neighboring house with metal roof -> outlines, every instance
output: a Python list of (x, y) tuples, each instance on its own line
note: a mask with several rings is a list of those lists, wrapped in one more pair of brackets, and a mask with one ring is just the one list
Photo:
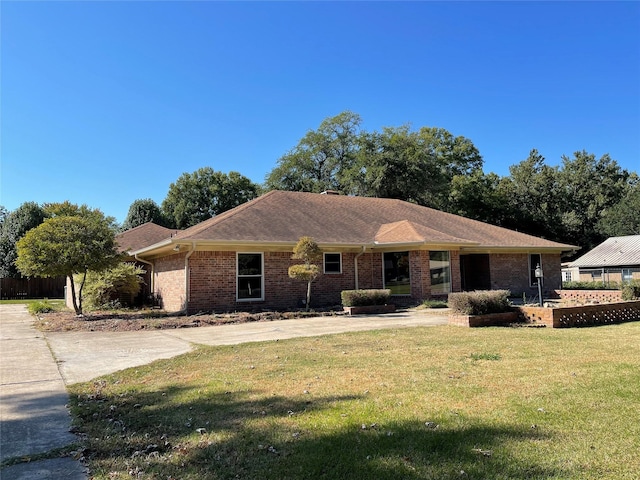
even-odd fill
[(632, 235), (628, 236), (611, 237), (606, 240), (574, 261), (567, 264), (563, 269), (563, 281), (601, 281), (607, 284), (611, 282), (626, 282), (640, 278), (640, 235)]
[(302, 236), (311, 236), (323, 251), (321, 274), (313, 284), (312, 307), (339, 305), (341, 290), (380, 288), (390, 288), (396, 303), (408, 303), (445, 295), (453, 291), (484, 289), (509, 289), (515, 294), (535, 295), (538, 286), (533, 273), (538, 263), (544, 268), (544, 290), (553, 290), (561, 286), (561, 255), (579, 247), (551, 241), (399, 200), (299, 192), (273, 191), (160, 241), (130, 252), (137, 260), (146, 262), (153, 270), (154, 293), (162, 298), (163, 307), (169, 311), (227, 311), (269, 309), (283, 310), (303, 306), (307, 284), (288, 278), (288, 267), (296, 262), (291, 258), (293, 248)]

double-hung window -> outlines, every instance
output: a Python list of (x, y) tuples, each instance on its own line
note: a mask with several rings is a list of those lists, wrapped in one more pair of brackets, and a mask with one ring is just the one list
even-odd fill
[(237, 253), (237, 298), (239, 301), (264, 300), (264, 277), (263, 272), (264, 270), (263, 253)]

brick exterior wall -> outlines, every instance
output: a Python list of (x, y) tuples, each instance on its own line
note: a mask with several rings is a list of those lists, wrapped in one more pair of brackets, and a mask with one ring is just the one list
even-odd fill
[[(530, 287), (529, 270), (529, 254), (509, 253), (511, 254), (490, 254), (490, 273), (492, 289), (505, 289), (510, 290), (512, 294), (517, 295), (524, 293), (528, 295), (537, 295), (537, 286)], [(543, 295), (548, 296), (555, 290), (560, 288), (562, 282), (561, 273), (561, 260), (559, 254), (542, 254), (542, 265), (544, 273)]]
[[(185, 297), (185, 253), (180, 253), (157, 259), (155, 263), (155, 293), (161, 297), (163, 308), (168, 311), (182, 311), (187, 304), (189, 313), (221, 311), (284, 310), (304, 307), (307, 283), (288, 278), (288, 268), (295, 262), (291, 258), (292, 252), (263, 252), (264, 268), (264, 300), (240, 301), (236, 300), (236, 251), (196, 251), (189, 258), (189, 299)], [(341, 304), (340, 291), (355, 289), (355, 258), (358, 263), (358, 289), (374, 289), (383, 288), (382, 252), (359, 254), (355, 253), (342, 253), (342, 272), (338, 274), (321, 274), (312, 285), (311, 308), (317, 308), (337, 306)], [(527, 254), (490, 254), (490, 272), (493, 289), (509, 289), (515, 294), (525, 293), (532, 296), (538, 290), (529, 286), (529, 266)], [(422, 250), (410, 251), (411, 297), (397, 297), (397, 304), (416, 302), (431, 298), (431, 286), (429, 252)], [(545, 271), (545, 291), (551, 292), (561, 286), (560, 255), (543, 255), (542, 260)], [(451, 291), (461, 291), (460, 255), (458, 251), (450, 251)]]
[(182, 253), (160, 258), (155, 261), (155, 267), (154, 271), (155, 279), (155, 292), (161, 299), (161, 305), (164, 310), (171, 312), (177, 312), (183, 310), (186, 302), (185, 293), (185, 258), (186, 254)]

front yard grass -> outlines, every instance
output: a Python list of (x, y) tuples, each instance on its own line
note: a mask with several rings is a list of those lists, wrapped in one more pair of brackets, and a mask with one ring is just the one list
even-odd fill
[(640, 468), (640, 322), (595, 328), (563, 330), (516, 328), (465, 329), (451, 326), (356, 333), (219, 347), (202, 347), (186, 355), (121, 372), (69, 387), (75, 427), (84, 437), (84, 456), (93, 478), (204, 479), (594, 479), (636, 479)]

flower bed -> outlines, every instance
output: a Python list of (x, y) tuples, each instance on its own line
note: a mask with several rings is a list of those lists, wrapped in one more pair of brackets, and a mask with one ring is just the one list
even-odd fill
[(503, 326), (505, 326), (519, 321), (519, 315), (517, 311), (511, 311), (513, 312), (496, 313), (480, 315), (451, 314), (448, 318), (448, 324), (453, 325), (469, 327)]
[(391, 313), (395, 311), (396, 309), (395, 305), (368, 305), (366, 306), (347, 306), (343, 307), (345, 312), (350, 315), (363, 314), (374, 314)]

